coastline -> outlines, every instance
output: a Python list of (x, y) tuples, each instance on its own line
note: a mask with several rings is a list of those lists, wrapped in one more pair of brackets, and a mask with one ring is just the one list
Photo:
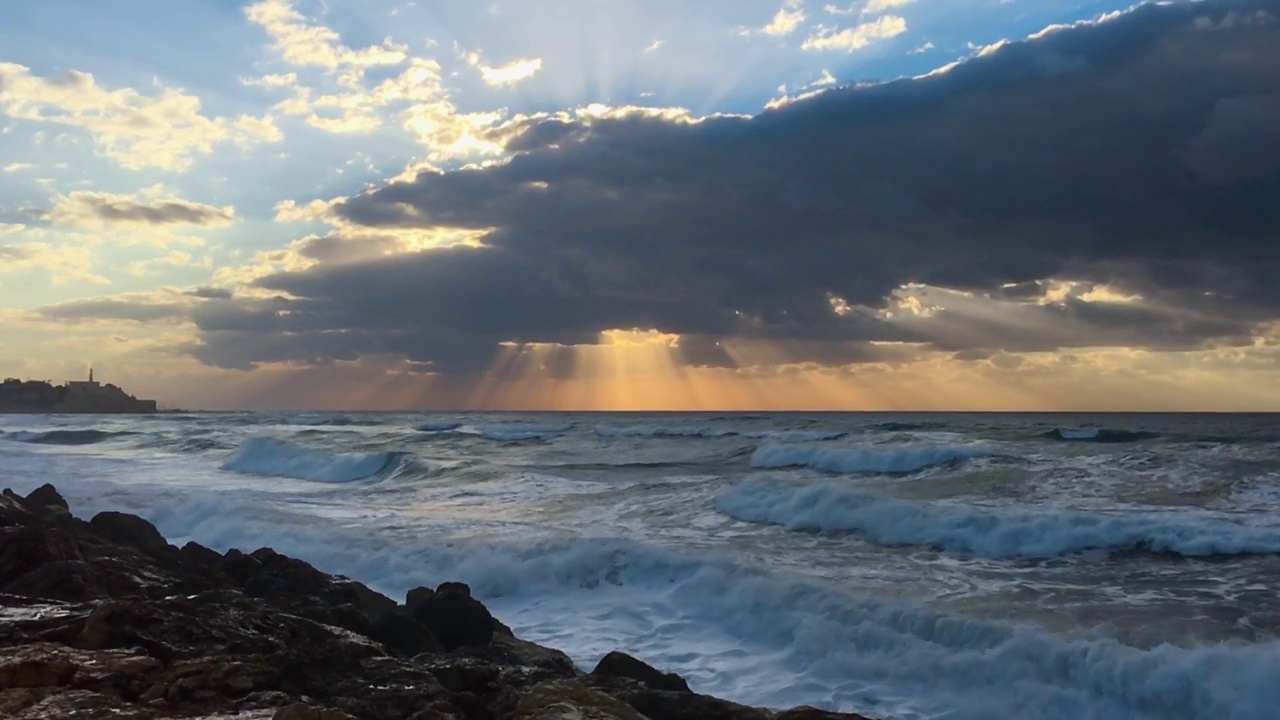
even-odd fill
[(633, 720), (869, 720), (862, 716), (801, 707), (780, 712), (741, 705), (691, 691), (683, 678), (654, 668), (621, 652), (608, 653), (590, 673), (576, 667), (565, 653), (519, 639), (461, 584), (444, 579), (435, 589), (416, 587), (399, 603), (347, 578), (334, 576), (267, 548), (220, 553), (192, 542), (174, 548), (147, 520), (123, 513), (101, 512), (88, 521), (77, 519), (54, 487), (46, 484), (23, 498), (7, 489), (0, 496), (0, 672), (0, 715), (20, 720), (61, 717), (166, 718), (256, 718), (280, 720), (406, 719)]

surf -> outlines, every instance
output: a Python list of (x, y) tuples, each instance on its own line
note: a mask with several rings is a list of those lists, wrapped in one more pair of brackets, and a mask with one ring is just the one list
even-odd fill
[(394, 452), (352, 453), (334, 453), (268, 437), (247, 438), (235, 452), (220, 465), (223, 470), (253, 475), (273, 476), (326, 483), (347, 483), (385, 475), (401, 466), (406, 457), (404, 453)]
[(747, 482), (721, 495), (715, 505), (720, 512), (742, 521), (776, 525), (796, 531), (857, 533), (867, 541), (886, 546), (925, 546), (956, 553), (998, 559), (1042, 560), (1093, 550), (1111, 553), (1133, 550), (1190, 557), (1204, 557), (1280, 553), (1280, 526), (1248, 526), (1213, 513), (1043, 511), (967, 505), (949, 501), (919, 502), (873, 495), (830, 485), (797, 488)]

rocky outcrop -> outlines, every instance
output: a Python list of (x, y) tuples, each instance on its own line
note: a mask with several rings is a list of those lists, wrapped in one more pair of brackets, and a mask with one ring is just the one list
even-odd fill
[(45, 486), (23, 498), (7, 490), (0, 496), (0, 717), (28, 720), (63, 718), (302, 720), (396, 719), (521, 720), (693, 720), (860, 720), (856, 717), (803, 708), (778, 714), (693, 693), (680, 676), (663, 672), (623, 653), (609, 653), (590, 674), (583, 674), (563, 653), (518, 639), (460, 582), (412, 590), (403, 605), (348, 579), (328, 575), (299, 560), (265, 549), (219, 553), (194, 543), (175, 549), (146, 520), (122, 513), (100, 513), (87, 522), (73, 517), (54, 487)]

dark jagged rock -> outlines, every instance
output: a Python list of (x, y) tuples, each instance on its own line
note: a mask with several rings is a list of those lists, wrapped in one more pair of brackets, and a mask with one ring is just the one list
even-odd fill
[(53, 485), (46, 483), (30, 493), (24, 499), (27, 505), (35, 509), (39, 513), (42, 508), (46, 513), (51, 511), (56, 514), (69, 513), (69, 506), (66, 500), (61, 496)]
[(692, 693), (684, 680), (621, 653), (611, 653), (586, 677), (563, 652), (520, 640), (459, 582), (410, 591), (403, 606), (349, 579), (327, 575), (304, 562), (264, 548), (248, 554), (232, 549), (223, 555), (195, 543), (174, 549), (143, 519), (119, 513), (101, 513), (86, 523), (71, 516), (53, 486), (44, 486), (24, 499), (7, 490), (0, 494), (0, 717), (28, 720), (67, 718), (254, 720), (558, 720), (855, 720), (859, 717), (801, 708), (778, 714)]
[(110, 511), (97, 513), (89, 522), (90, 529), (100, 536), (110, 541), (142, 550), (151, 554), (166, 558), (173, 557), (176, 551), (149, 521), (133, 515)]
[(410, 657), (424, 653), (440, 651), (440, 645), (428, 627), (414, 619), (407, 611), (397, 608), (390, 612), (384, 613), (372, 621), (368, 634), (371, 638), (380, 642), (404, 656)]
[(442, 583), (434, 592), (422, 592), (424, 588), (413, 589), (407, 596), (407, 606), (415, 619), (428, 628), (444, 650), (449, 651), (466, 646), (486, 647), (495, 635), (494, 619), (486, 607), (479, 601), (471, 597), (469, 585), (455, 582)]
[(639, 682), (653, 689), (677, 692), (691, 692), (684, 678), (674, 673), (665, 673), (633, 657), (614, 650), (601, 659), (591, 674), (596, 677), (613, 678), (628, 678)]

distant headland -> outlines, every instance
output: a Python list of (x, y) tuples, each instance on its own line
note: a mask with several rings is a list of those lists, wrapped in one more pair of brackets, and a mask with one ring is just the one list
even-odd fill
[(140, 400), (126, 393), (116, 385), (99, 383), (95, 379), (91, 368), (88, 381), (69, 381), (62, 385), (56, 386), (47, 381), (25, 381), (14, 378), (5, 379), (0, 385), (0, 414), (7, 413), (42, 414), (48, 413), (103, 414), (137, 414), (158, 412), (156, 400)]

